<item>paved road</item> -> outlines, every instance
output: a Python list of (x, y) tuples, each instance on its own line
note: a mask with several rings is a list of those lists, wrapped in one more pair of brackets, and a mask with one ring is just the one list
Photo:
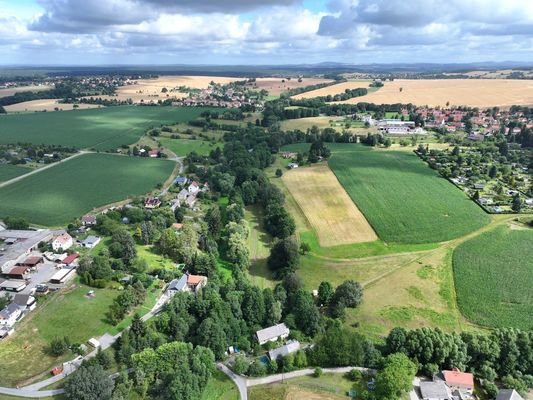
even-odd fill
[(34, 174), (39, 173), (45, 170), (53, 167), (59, 164), (67, 161), (79, 156), (90, 153), (94, 153), (91, 151), (87, 151), (83, 150), (71, 156), (56, 162), (52, 163), (40, 168), (35, 169), (25, 174), (0, 183), (0, 188), (9, 185), (25, 178), (29, 176)]
[(227, 367), (222, 363), (217, 363), (217, 367), (224, 373), (234, 382), (237, 387), (239, 391), (240, 396), (240, 400), (248, 400), (247, 393), (247, 379), (244, 377), (236, 374)]

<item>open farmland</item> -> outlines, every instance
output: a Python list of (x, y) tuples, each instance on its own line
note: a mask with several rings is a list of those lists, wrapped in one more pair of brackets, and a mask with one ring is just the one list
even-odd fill
[(10, 105), (8, 106), (4, 106), (5, 110), (9, 113), (24, 112), (47, 111), (55, 111), (56, 107), (60, 111), (70, 111), (76, 109), (101, 108), (104, 106), (93, 104), (76, 104), (76, 108), (74, 104), (67, 104), (59, 103), (59, 100), (55, 99), (41, 99), (37, 100), (33, 100)]
[(63, 225), (94, 208), (123, 200), (129, 197), (141, 195), (153, 190), (156, 184), (164, 182), (169, 176), (175, 166), (174, 162), (157, 159), (131, 157), (101, 154), (86, 154), (72, 159), (8, 185), (0, 189), (0, 218), (8, 216), (19, 216), (37, 224), (54, 226)]
[(100, 150), (116, 149), (122, 145), (128, 145), (136, 142), (149, 127), (182, 122), (187, 122), (196, 118), (208, 108), (196, 107), (147, 107), (125, 106), (67, 112), (53, 112), (18, 115), (7, 115), (1, 116), (0, 129), (0, 143), (5, 144), (22, 142), (40, 144), (58, 144), (80, 148), (94, 148)]
[(424, 80), (395, 80), (387, 83), (379, 90), (362, 97), (353, 98), (339, 103), (353, 104), (361, 102), (368, 102), (378, 104), (410, 103), (418, 105), (440, 106), (444, 108), (449, 102), (449, 106), (491, 107), (496, 106), (505, 108), (514, 105), (533, 105), (533, 82), (529, 80), (487, 79), (464, 79)]
[(321, 246), (332, 246), (342, 244), (374, 241), (378, 239), (374, 231), (362, 214), (351, 200), (342, 186), (326, 164), (321, 164), (315, 166), (296, 169), (285, 173), (282, 179), (318, 235)]
[(178, 156), (185, 156), (192, 152), (195, 152), (200, 155), (207, 155), (218, 146), (219, 147), (224, 147), (219, 143), (213, 143), (205, 140), (189, 139), (158, 138), (158, 140), (162, 146), (168, 149)]
[(34, 92), (53, 89), (53, 87), (45, 85), (34, 85), (30, 86), (23, 86), (8, 88), (0, 89), (0, 98), (5, 97), (12, 96), (20, 92)]
[(22, 175), (31, 171), (31, 169), (26, 167), (16, 166), (8, 164), (4, 164), (6, 165), (0, 165), (0, 183), (1, 183)]
[(275, 77), (266, 77), (264, 78), (257, 78), (255, 82), (249, 84), (249, 88), (252, 89), (263, 90), (263, 89), (268, 91), (269, 95), (274, 96), (278, 96), (282, 93), (287, 91), (287, 90), (304, 87), (324, 83), (329, 83), (334, 81), (329, 79), (315, 78), (302, 78), (302, 82), (298, 82), (298, 78), (291, 78), (289, 81), (287, 78)]
[(354, 80), (356, 81), (351, 81), (339, 83), (334, 85), (323, 88), (318, 89), (292, 96), (292, 98), (298, 100), (298, 99), (319, 97), (323, 96), (334, 95), (344, 93), (346, 89), (367, 88), (371, 82), (370, 80)]
[(458, 302), (460, 308), (465, 317), (478, 324), (490, 327), (514, 327), (528, 330), (533, 328), (533, 229), (524, 227), (523, 229), (512, 229), (507, 226), (501, 226), (463, 243), (456, 248), (453, 257), (453, 262)]
[(429, 243), (449, 240), (473, 231), (488, 223), (489, 217), (477, 206), (455, 187), (430, 169), (412, 153), (386, 150), (375, 150), (359, 145), (335, 145), (329, 165), (352, 199), (363, 213), (381, 239), (386, 242), (409, 243)]

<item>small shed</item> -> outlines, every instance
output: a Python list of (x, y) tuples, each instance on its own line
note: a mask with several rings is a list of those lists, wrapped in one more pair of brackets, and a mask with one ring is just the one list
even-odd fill
[(90, 338), (87, 343), (96, 349), (100, 347), (100, 343), (97, 339), (93, 338)]

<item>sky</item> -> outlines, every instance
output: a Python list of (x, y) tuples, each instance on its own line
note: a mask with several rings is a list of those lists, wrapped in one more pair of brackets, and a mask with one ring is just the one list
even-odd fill
[(0, 65), (105, 65), (128, 64), (190, 64), (241, 65), (310, 64), (324, 62), (336, 62), (356, 64), (429, 62), (434, 63), (457, 63), (495, 61), (533, 62), (533, 0), (227, 0), (0, 0)]

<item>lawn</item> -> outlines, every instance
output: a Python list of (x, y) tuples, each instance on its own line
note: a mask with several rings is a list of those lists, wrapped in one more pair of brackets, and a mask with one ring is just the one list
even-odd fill
[(248, 223), (250, 231), (247, 242), (250, 253), (250, 259), (251, 263), (249, 271), (249, 277), (255, 285), (261, 288), (273, 287), (275, 283), (274, 277), (268, 268), (266, 262), (270, 252), (270, 247), (272, 243), (272, 238), (264, 229), (262, 222), (262, 210), (260, 206), (248, 206), (245, 211), (245, 218)]
[(135, 143), (148, 128), (157, 126), (194, 120), (208, 108), (196, 107), (157, 107), (126, 106), (122, 107), (111, 107), (99, 109), (79, 110), (68, 112), (52, 112), (1, 116), (0, 143), (4, 144), (20, 142), (42, 144), (58, 144), (80, 148), (93, 148), (101, 150), (115, 149), (121, 146)]
[(210, 151), (215, 149), (217, 147), (223, 147), (223, 145), (219, 143), (214, 143), (207, 141), (203, 140), (189, 139), (175, 139), (162, 137), (158, 139), (163, 147), (167, 148), (174, 153), (179, 156), (185, 156), (192, 152), (195, 152), (200, 155), (208, 155)]
[(108, 204), (124, 200), (133, 196), (142, 195), (153, 190), (158, 183), (162, 183), (169, 177), (175, 166), (174, 162), (157, 159), (130, 157), (101, 154), (88, 154), (77, 157), (35, 174), (0, 189), (0, 217), (13, 216), (23, 217), (33, 223), (50, 226), (63, 225), (93, 209)]
[(518, 229), (513, 224), (513, 228), (502, 226), (482, 234), (459, 245), (453, 255), (453, 262), (458, 302), (461, 311), (466, 318), (475, 323), (489, 327), (514, 327), (527, 330), (533, 328), (533, 273), (532, 269), (533, 251), (533, 229), (524, 228)]
[(428, 167), (411, 152), (372, 149), (361, 145), (332, 145), (333, 154), (329, 161), (329, 165), (350, 196), (383, 241), (395, 243), (429, 243), (445, 241), (462, 236), (478, 229), (489, 222), (489, 217), (459, 190)]
[(16, 177), (27, 173), (31, 171), (31, 169), (26, 167), (17, 166), (8, 164), (1, 164), (0, 167), (0, 183), (3, 182), (7, 181)]
[(239, 393), (236, 386), (234, 384), (226, 375), (217, 369), (209, 380), (205, 389), (201, 397), (201, 400), (239, 400)]

